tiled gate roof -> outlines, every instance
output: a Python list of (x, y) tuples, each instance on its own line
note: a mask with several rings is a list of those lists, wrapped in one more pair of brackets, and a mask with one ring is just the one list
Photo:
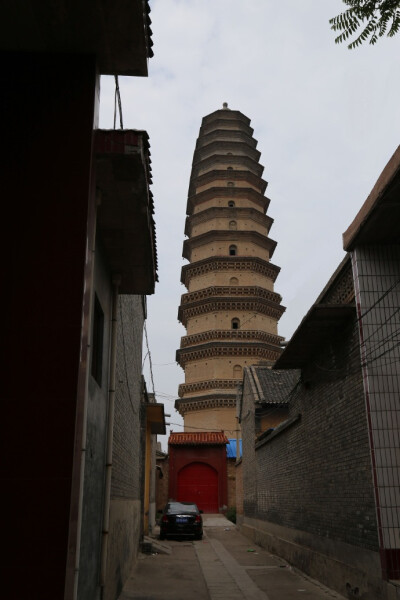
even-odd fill
[(220, 432), (187, 432), (175, 433), (171, 432), (170, 436), (168, 441), (169, 445), (221, 445), (228, 444), (229, 441), (222, 431)]

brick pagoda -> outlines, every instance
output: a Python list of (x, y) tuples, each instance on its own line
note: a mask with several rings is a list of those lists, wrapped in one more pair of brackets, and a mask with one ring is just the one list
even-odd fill
[(260, 155), (249, 119), (239, 111), (230, 110), (226, 103), (222, 108), (203, 118), (194, 154), (189, 189), (183, 255), (189, 262), (182, 269), (181, 280), (189, 291), (182, 295), (178, 318), (187, 330), (177, 354), (177, 360), (185, 373), (185, 382), (179, 386), (179, 398), (175, 406), (184, 419), (185, 431), (211, 430), (224, 431), (228, 438), (236, 435), (236, 387), (242, 379), (243, 367), (256, 364), (271, 365), (279, 357), (282, 338), (277, 335), (277, 323), (285, 309), (281, 305), (281, 296), (274, 292), (274, 283), (280, 269), (270, 262), (277, 244), (268, 235), (274, 219), (266, 214), (270, 201), (265, 195), (267, 183), (262, 177), (263, 167), (259, 162)]

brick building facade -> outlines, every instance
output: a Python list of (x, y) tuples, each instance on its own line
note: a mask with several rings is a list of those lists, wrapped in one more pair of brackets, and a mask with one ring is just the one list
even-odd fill
[[(242, 404), (244, 517), (242, 528), (311, 576), (320, 577), (323, 571), (326, 584), (338, 590), (340, 577), (353, 588), (358, 587), (364, 594), (368, 588), (367, 579), (374, 573), (374, 585), (379, 585), (379, 550), (366, 416), (364, 404), (357, 325), (353, 295), (348, 305), (335, 311), (335, 304), (331, 304), (332, 316), (328, 316), (326, 299), (320, 298), (305, 318), (278, 364), (281, 369), (287, 365), (301, 367), (301, 375), (288, 394), (288, 418), (266, 435), (261, 434), (255, 442), (255, 411), (252, 391), (245, 375)], [(322, 295), (327, 295), (344, 276), (352, 287), (351, 266), (348, 257)], [(293, 356), (295, 340), (305, 340), (309, 354), (304, 348)], [(321, 306), (325, 313), (320, 323), (318, 312)], [(313, 327), (319, 340), (311, 338)]]
[[(245, 372), (241, 405), (241, 421), (243, 437), (243, 490), (244, 500), (242, 528), (249, 536), (332, 588), (347, 596), (375, 600), (396, 598), (396, 583), (400, 572), (399, 513), (400, 499), (398, 490), (399, 406), (399, 350), (394, 331), (398, 331), (399, 292), (400, 150), (396, 151), (356, 219), (344, 236), (345, 247), (349, 252), (299, 326), (274, 368), (281, 370), (299, 369), (300, 377), (288, 395), (288, 415), (286, 420), (272, 430), (257, 437), (253, 387), (250, 373)], [(266, 381), (263, 388), (268, 393)]]
[(124, 295), (118, 298), (118, 323), (116, 396), (113, 441), (113, 463), (111, 485), (109, 556), (108, 565), (108, 580), (114, 581), (113, 592), (118, 594), (136, 559), (143, 530), (143, 514), (145, 451), (145, 438), (143, 430), (146, 422), (145, 407), (146, 396), (141, 372), (142, 358), (143, 327), (145, 315), (145, 297)]
[[(9, 282), (8, 294), (3, 295), (3, 310), (7, 317), (2, 329), (2, 396), (3, 414), (1, 440), (9, 450), (1, 478), (8, 491), (4, 498), (3, 542), (7, 549), (2, 565), (2, 594), (8, 598), (66, 599), (116, 598), (131, 565), (143, 520), (143, 500), (139, 509), (141, 447), (138, 440), (143, 385), (139, 375), (144, 307), (141, 296), (154, 293), (157, 265), (148, 135), (145, 131), (127, 130), (105, 132), (98, 130), (100, 75), (146, 76), (152, 45), (148, 1), (134, 0), (126, 4), (83, 0), (78, 3), (52, 2), (50, 11), (37, 3), (21, 0), (16, 11), (9, 5), (0, 8), (1, 58), (4, 77), (9, 83), (1, 95), (3, 126), (2, 189), (7, 202), (7, 224), (1, 237), (4, 281)], [(144, 424), (150, 423), (146, 408)]]

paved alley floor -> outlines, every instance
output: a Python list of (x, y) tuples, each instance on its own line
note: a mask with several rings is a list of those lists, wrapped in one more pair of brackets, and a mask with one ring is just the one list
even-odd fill
[(202, 541), (194, 541), (187, 539), (166, 541), (172, 553), (168, 554), (157, 553), (140, 555), (138, 562), (118, 600), (289, 600), (293, 599), (316, 600), (344, 600), (342, 596), (291, 568), (285, 561), (254, 544), (238, 532), (235, 526), (221, 515), (204, 515), (204, 536)]

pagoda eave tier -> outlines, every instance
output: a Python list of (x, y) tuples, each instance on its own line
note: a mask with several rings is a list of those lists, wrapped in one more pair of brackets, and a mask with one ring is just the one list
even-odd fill
[(212, 131), (224, 129), (232, 129), (244, 131), (248, 136), (253, 136), (255, 130), (250, 126), (250, 122), (246, 122), (242, 120), (239, 120), (231, 115), (227, 118), (225, 113), (220, 113), (215, 119), (206, 122), (201, 125), (199, 133), (199, 137), (203, 136)]
[(188, 284), (191, 278), (196, 277), (217, 271), (249, 271), (269, 277), (274, 283), (281, 269), (272, 263), (259, 257), (225, 256), (206, 258), (183, 266), (181, 272), (181, 281), (188, 289)]
[(229, 241), (237, 243), (251, 242), (255, 244), (260, 248), (267, 250), (269, 254), (269, 257), (272, 257), (276, 247), (277, 242), (265, 235), (253, 230), (234, 230), (234, 236), (231, 230), (212, 230), (205, 233), (190, 238), (185, 240), (183, 246), (183, 251), (182, 256), (190, 261), (191, 253), (195, 248), (218, 241)]
[(235, 379), (214, 379), (184, 384), (180, 384), (178, 390), (178, 394), (180, 398), (185, 396), (188, 398), (187, 394), (197, 394), (204, 391), (211, 390), (218, 393), (218, 391), (223, 390), (236, 390), (237, 387), (241, 380)]
[(273, 303), (277, 305), (280, 304), (281, 296), (273, 291), (256, 286), (211, 286), (193, 292), (189, 292), (181, 296), (181, 306), (188, 305), (195, 306), (198, 301), (209, 300), (207, 299), (218, 297), (225, 300), (240, 297), (244, 300), (255, 297), (268, 299)]
[(282, 351), (281, 348), (272, 346), (257, 342), (243, 342), (239, 345), (234, 342), (213, 342), (205, 345), (182, 349), (176, 351), (176, 362), (183, 368), (190, 362), (218, 357), (251, 357), (252, 359), (274, 361), (278, 359)]
[[(264, 194), (268, 184), (268, 182), (247, 170), (232, 169), (230, 170), (225, 169), (223, 170), (212, 170), (198, 176), (192, 177), (190, 182), (188, 195), (191, 196), (196, 193), (196, 188), (203, 186), (215, 181), (222, 182), (226, 181), (233, 182), (240, 182), (244, 181), (257, 189), (260, 193)], [(220, 187), (225, 184), (219, 183)]]
[(274, 221), (270, 216), (263, 213), (256, 209), (249, 207), (237, 207), (231, 208), (218, 206), (220, 207), (210, 207), (198, 213), (195, 213), (187, 217), (185, 223), (185, 233), (189, 238), (192, 234), (192, 228), (198, 225), (214, 219), (219, 219), (223, 218), (237, 220), (248, 219), (265, 227), (267, 231), (269, 231)]
[(237, 169), (237, 166), (244, 167), (259, 177), (261, 177), (265, 167), (251, 157), (235, 154), (226, 154), (219, 152), (201, 160), (192, 165), (191, 178), (196, 177), (200, 175), (200, 172), (208, 172), (209, 168), (215, 168), (223, 164), (226, 170), (226, 165), (234, 165)]
[(228, 329), (230, 330), (210, 330), (205, 332), (193, 334), (188, 336), (183, 336), (181, 339), (181, 348), (199, 345), (212, 341), (224, 340), (229, 341), (233, 340), (240, 341), (244, 340), (259, 341), (275, 346), (280, 346), (284, 339), (283, 337), (258, 330)]
[(201, 127), (203, 127), (208, 124), (214, 121), (221, 119), (232, 120), (233, 118), (236, 122), (238, 121), (242, 122), (249, 126), (251, 122), (249, 118), (240, 111), (236, 110), (228, 109), (230, 110), (222, 109), (218, 109), (210, 114), (203, 117)]
[(236, 392), (229, 394), (215, 394), (183, 399), (177, 399), (175, 402), (175, 408), (183, 417), (186, 412), (208, 409), (223, 408), (236, 406)]
[(258, 297), (243, 298), (241, 299), (229, 297), (215, 297), (201, 300), (184, 306), (180, 306), (178, 312), (178, 320), (186, 327), (188, 319), (201, 315), (217, 311), (240, 311), (263, 314), (279, 320), (285, 310), (284, 307), (266, 298)]
[(219, 198), (230, 200), (234, 199), (241, 200), (248, 200), (259, 206), (264, 213), (266, 212), (270, 203), (270, 199), (259, 192), (250, 187), (213, 187), (188, 197), (187, 205), (187, 215), (191, 215), (196, 207), (205, 202)]
[(215, 129), (206, 134), (199, 137), (196, 143), (196, 150), (204, 148), (214, 142), (220, 143), (225, 141), (237, 143), (238, 142), (243, 143), (250, 148), (256, 148), (258, 143), (256, 139), (246, 133), (246, 132), (239, 129)]
[(213, 154), (227, 153), (230, 152), (235, 155), (245, 155), (258, 163), (262, 153), (255, 148), (250, 146), (246, 143), (232, 140), (228, 141), (217, 140), (201, 148), (195, 150), (193, 158), (193, 166)]

